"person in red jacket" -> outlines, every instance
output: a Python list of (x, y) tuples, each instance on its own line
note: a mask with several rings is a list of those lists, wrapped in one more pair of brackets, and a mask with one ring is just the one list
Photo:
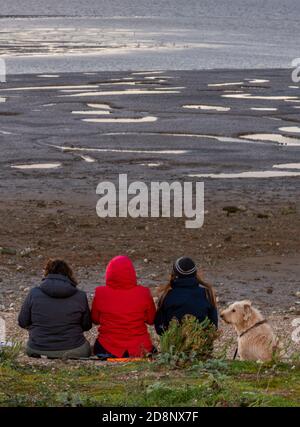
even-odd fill
[(153, 325), (156, 312), (156, 308), (149, 289), (142, 286), (137, 285), (136, 272), (131, 260), (126, 256), (117, 256), (110, 261), (106, 270), (106, 286), (100, 286), (96, 288), (92, 308), (92, 319), (94, 324), (100, 325), (98, 330), (99, 334), (94, 346), (94, 353), (98, 355), (107, 355), (107, 357), (140, 357), (146, 354), (156, 352), (148, 332), (147, 325)]

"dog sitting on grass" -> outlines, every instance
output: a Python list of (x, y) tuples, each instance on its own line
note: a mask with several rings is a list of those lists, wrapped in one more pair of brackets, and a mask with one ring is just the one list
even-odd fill
[(220, 317), (227, 323), (233, 325), (238, 335), (238, 353), (241, 360), (265, 361), (269, 361), (273, 358), (278, 346), (277, 340), (271, 327), (267, 321), (257, 309), (253, 307), (251, 301), (244, 300), (233, 303), (226, 309), (221, 312)]

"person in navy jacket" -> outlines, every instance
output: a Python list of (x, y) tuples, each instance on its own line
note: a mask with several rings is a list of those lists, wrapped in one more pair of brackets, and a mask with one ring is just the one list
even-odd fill
[(161, 335), (167, 330), (171, 319), (176, 318), (179, 322), (187, 313), (194, 316), (201, 322), (207, 318), (218, 328), (218, 316), (215, 292), (212, 286), (203, 280), (199, 273), (197, 273), (197, 268), (193, 260), (187, 257), (180, 257), (174, 264), (169, 284), (164, 288), (158, 303), (158, 308), (155, 320), (155, 328), (157, 333)]

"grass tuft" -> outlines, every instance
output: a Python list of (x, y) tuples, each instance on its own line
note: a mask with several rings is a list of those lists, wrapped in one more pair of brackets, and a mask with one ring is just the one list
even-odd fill
[(201, 323), (193, 315), (185, 315), (181, 322), (174, 318), (170, 323), (167, 331), (161, 336), (160, 345), (161, 352), (157, 358), (158, 363), (162, 364), (166, 364), (173, 367), (182, 367), (200, 361), (209, 359), (212, 355), (214, 341), (218, 336), (218, 332), (215, 327), (207, 318)]

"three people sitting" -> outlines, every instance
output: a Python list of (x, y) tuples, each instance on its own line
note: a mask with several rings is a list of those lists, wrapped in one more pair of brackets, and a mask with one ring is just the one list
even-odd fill
[(99, 325), (98, 336), (94, 345), (94, 353), (100, 357), (141, 357), (156, 352), (147, 327), (153, 325), (160, 336), (167, 329), (170, 321), (175, 317), (180, 321), (186, 313), (193, 315), (201, 322), (207, 317), (217, 328), (218, 320), (214, 288), (205, 282), (197, 270), (195, 264), (190, 258), (183, 257), (175, 261), (169, 284), (163, 289), (157, 309), (149, 289), (137, 284), (136, 272), (130, 259), (126, 256), (117, 256), (109, 262), (106, 272), (106, 284), (96, 288), (91, 313), (85, 292), (79, 290), (71, 268), (62, 260), (49, 260), (45, 268), (44, 277), (40, 285), (30, 291), (23, 304), (18, 319), (20, 327), (28, 329), (29, 335), (27, 346), (27, 354), (32, 357), (46, 356), (50, 358), (85, 358), (91, 355), (90, 345), (83, 334), (92, 328), (92, 323)]

